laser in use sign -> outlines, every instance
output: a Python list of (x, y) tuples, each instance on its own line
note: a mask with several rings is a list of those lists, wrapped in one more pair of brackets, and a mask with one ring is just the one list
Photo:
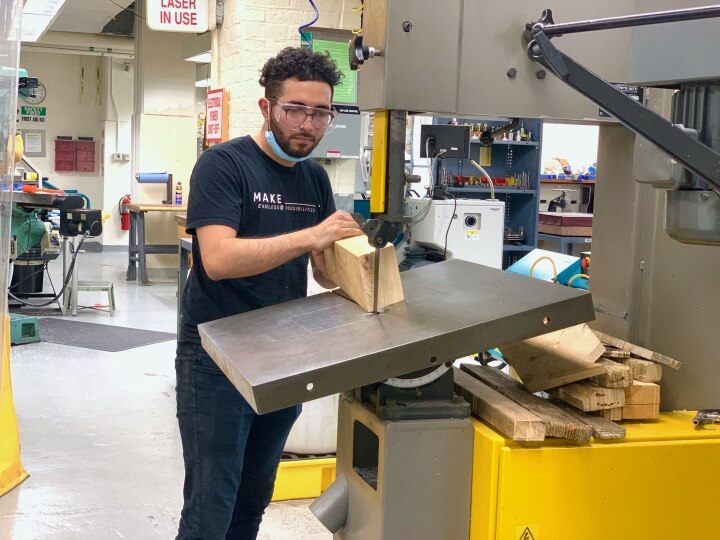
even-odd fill
[(148, 27), (152, 30), (162, 31), (185, 32), (201, 33), (208, 30), (208, 0), (146, 0), (146, 17)]

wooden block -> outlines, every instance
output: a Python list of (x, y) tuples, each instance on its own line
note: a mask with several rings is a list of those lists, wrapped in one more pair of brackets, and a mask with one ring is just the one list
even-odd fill
[(508, 363), (516, 370), (527, 389), (531, 392), (549, 389), (604, 373), (606, 369), (594, 363), (606, 350), (585, 323), (539, 336), (517, 343), (503, 346), (501, 350)]
[(622, 362), (631, 369), (633, 375), (633, 379), (643, 382), (650, 382), (655, 383), (660, 382), (662, 375), (662, 365), (646, 360), (634, 358), (630, 358)]
[(644, 348), (603, 333), (598, 331), (594, 331), (595, 335), (605, 344), (623, 350), (629, 351), (632, 356), (648, 360), (660, 364), (666, 365), (674, 369), (679, 370), (683, 366), (681, 362), (665, 355)]
[(455, 392), (460, 395), (470, 403), (473, 415), (483, 420), (507, 437), (517, 441), (544, 441), (546, 430), (545, 425), (539, 417), (470, 375), (457, 368), (453, 368), (454, 376)]
[[(373, 312), (373, 300), (375, 248), (370, 245), (365, 234), (335, 242), (331, 248), (325, 251), (325, 258), (329, 276), (348, 297), (355, 302), (367, 312)], [(389, 244), (380, 250), (378, 293), (377, 309), (379, 311), (392, 304), (402, 301), (404, 298), (395, 251), (393, 244)]]
[[(597, 416), (596, 412), (590, 413), (583, 412), (561, 401), (558, 400), (553, 402), (564, 411), (591, 427), (592, 431), (592, 436), (596, 439), (623, 439), (626, 435), (626, 429), (611, 420), (602, 416)], [(617, 414), (617, 420), (621, 419), (621, 408), (607, 409), (601, 412), (620, 410)]]
[(539, 417), (545, 425), (547, 437), (559, 437), (584, 443), (589, 441), (593, 430), (587, 425), (566, 413), (548, 400), (529, 393), (525, 387), (498, 369), (487, 367), (463, 364), (461, 369), (512, 400)]
[(622, 415), (623, 407), (617, 407), (615, 408), (608, 409), (604, 409), (597, 411), (593, 411), (589, 413), (597, 416), (612, 421), (618, 421), (622, 420)]
[(591, 382), (585, 382), (581, 383), (575, 383), (557, 388), (551, 391), (551, 395), (583, 411), (592, 411), (622, 407), (625, 402), (625, 395), (623, 389), (617, 389), (605, 388)]
[(607, 388), (625, 388), (631, 386), (633, 383), (632, 370), (627, 366), (613, 361), (609, 359), (601, 358), (597, 363), (605, 368), (606, 372), (602, 374), (590, 377), (590, 381)]
[(653, 420), (659, 418), (659, 403), (657, 404), (641, 404), (627, 405), (622, 408), (622, 420)]
[(638, 381), (635, 381), (633, 385), (624, 389), (625, 397), (625, 405), (643, 405), (650, 404), (655, 405), (660, 403), (660, 386), (657, 384)]

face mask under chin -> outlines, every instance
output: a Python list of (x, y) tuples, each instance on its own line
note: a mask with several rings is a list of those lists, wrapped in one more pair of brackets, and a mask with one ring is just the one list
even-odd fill
[(290, 162), (295, 163), (303, 161), (310, 157), (310, 152), (305, 156), (294, 156), (285, 151), (280, 145), (278, 140), (271, 126), (272, 121), (271, 119), (270, 110), (268, 110), (268, 128), (265, 132), (265, 137), (270, 147), (275, 155), (284, 160)]

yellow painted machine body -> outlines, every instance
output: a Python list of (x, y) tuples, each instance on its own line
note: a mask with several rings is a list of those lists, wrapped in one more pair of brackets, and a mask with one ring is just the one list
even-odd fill
[[(662, 413), (658, 422), (626, 423), (627, 438), (616, 441), (594, 441), (590, 444), (578, 445), (568, 441), (549, 439), (542, 443), (520, 444), (507, 439), (480, 421), (474, 420), (473, 478), (471, 508), (471, 540), (680, 540), (720, 538), (714, 512), (720, 480), (720, 425), (709, 425), (697, 430), (692, 423), (694, 412)], [(284, 461), (278, 472), (274, 500), (315, 498), (329, 486), (335, 475), (335, 459)]]
[(668, 540), (720, 538), (720, 533), (713, 509), (718, 500), (717, 490), (720, 485), (720, 424), (697, 429), (692, 425), (693, 412), (662, 413), (658, 422), (624, 424), (627, 430), (626, 438), (619, 441), (595, 441), (586, 445), (551, 439), (541, 443), (521, 445), (505, 438), (481, 422), (475, 421), (471, 518), (471, 540)]
[(387, 175), (388, 141), (389, 114), (387, 110), (375, 111), (373, 125), (373, 145), (371, 167), (371, 184), (370, 211), (373, 215), (377, 213), (382, 214), (387, 211), (387, 192), (388, 188)]

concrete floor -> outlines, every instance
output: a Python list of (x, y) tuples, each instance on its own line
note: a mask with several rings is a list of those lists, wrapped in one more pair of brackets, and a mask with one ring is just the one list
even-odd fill
[[(111, 353), (40, 342), (13, 347), (11, 357), (14, 395), (21, 435), (23, 465), (32, 476), (0, 499), (0, 539), (24, 540), (117, 539), (174, 539), (180, 511), (183, 475), (181, 448), (175, 415), (174, 340), (121, 352)], [(145, 287), (125, 282), (126, 254), (116, 253), (81, 253), (79, 260), (81, 279), (114, 281), (117, 309), (114, 317), (96, 310), (80, 310), (76, 320), (170, 332), (176, 332), (176, 284), (171, 278), (151, 277), (152, 285)], [(306, 508), (310, 501), (273, 502), (266, 514), (259, 537), (264, 540), (326, 540), (332, 537)], [(106, 294), (80, 292), (80, 305), (106, 304)], [(60, 261), (50, 263), (54, 282), (59, 283)]]

